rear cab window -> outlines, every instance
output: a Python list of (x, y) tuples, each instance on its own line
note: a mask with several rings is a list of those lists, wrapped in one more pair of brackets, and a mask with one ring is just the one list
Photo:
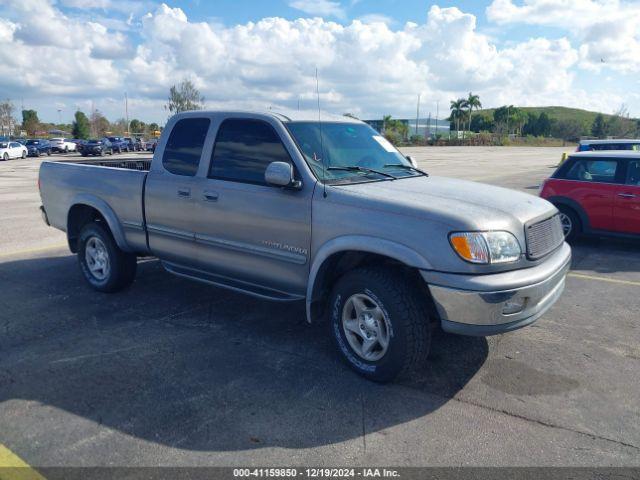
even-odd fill
[(176, 122), (169, 136), (163, 153), (162, 162), (164, 168), (171, 173), (184, 176), (195, 176), (197, 172), (202, 152), (210, 123), (209, 118), (185, 118)]
[(255, 119), (225, 119), (219, 127), (214, 146), (208, 178), (259, 185), (266, 185), (265, 178), (265, 171), (270, 163), (278, 161), (292, 164), (292, 161), (279, 135), (270, 124), (264, 121)]

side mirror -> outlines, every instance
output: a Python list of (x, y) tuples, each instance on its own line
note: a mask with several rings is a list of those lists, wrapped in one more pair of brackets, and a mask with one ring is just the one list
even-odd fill
[(298, 189), (302, 189), (302, 182), (294, 179), (293, 167), (290, 163), (277, 161), (269, 164), (265, 172), (265, 180), (267, 184), (274, 186), (286, 188)]
[(416, 168), (418, 167), (417, 162), (413, 156), (407, 155), (406, 158), (414, 168)]

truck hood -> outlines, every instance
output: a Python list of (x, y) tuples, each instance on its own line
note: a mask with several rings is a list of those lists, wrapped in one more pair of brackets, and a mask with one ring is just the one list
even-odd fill
[(416, 216), (449, 225), (452, 229), (487, 230), (496, 229), (521, 230), (522, 225), (532, 220), (551, 215), (556, 211), (555, 207), (545, 200), (538, 197), (513, 190), (475, 182), (437, 176), (421, 177), (357, 184), (335, 187), (336, 193), (341, 197), (339, 201), (363, 208), (372, 208), (393, 213)]

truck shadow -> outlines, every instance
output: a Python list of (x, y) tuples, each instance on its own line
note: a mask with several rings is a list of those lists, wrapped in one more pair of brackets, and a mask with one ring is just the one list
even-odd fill
[[(0, 278), (4, 286), (0, 294), (0, 416), (7, 439), (29, 428), (30, 435), (63, 438), (71, 445), (97, 441), (96, 428), (108, 427), (138, 439), (184, 449), (203, 451), (228, 451), (267, 447), (304, 448), (339, 443), (428, 415), (450, 400), (475, 374), (488, 357), (488, 344), (484, 338), (458, 337), (441, 333), (435, 334), (430, 362), (416, 377), (389, 385), (378, 385), (360, 378), (339, 361), (324, 325), (306, 325), (303, 305), (270, 303), (170, 276), (155, 260), (140, 263), (137, 280), (128, 291), (112, 295), (98, 294), (84, 285), (73, 256), (66, 256), (0, 263)], [(24, 399), (45, 405), (26, 409), (13, 399)], [(91, 428), (77, 428), (90, 420)], [(44, 414), (48, 421), (37, 421)], [(83, 437), (96, 434), (94, 440)]]

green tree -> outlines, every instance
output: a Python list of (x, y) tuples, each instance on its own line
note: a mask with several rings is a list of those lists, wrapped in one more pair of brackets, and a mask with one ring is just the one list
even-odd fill
[(74, 119), (72, 126), (72, 134), (74, 138), (83, 139), (89, 138), (90, 132), (90, 125), (89, 120), (86, 115), (79, 110), (75, 112)]
[(543, 111), (539, 116), (536, 122), (536, 131), (535, 136), (549, 136), (551, 131), (552, 126), (552, 122), (548, 115)]
[(403, 122), (397, 119), (393, 119), (390, 115), (385, 115), (383, 118), (383, 135), (391, 142), (395, 144), (399, 144), (400, 143), (408, 138), (409, 128), (408, 123)]
[(622, 105), (610, 118), (607, 124), (607, 135), (609, 135), (618, 138), (622, 138), (634, 136), (636, 132), (636, 125), (634, 121), (630, 119), (628, 111), (625, 105)]
[(606, 137), (607, 133), (607, 122), (602, 114), (598, 114), (595, 118), (593, 123), (591, 127), (591, 135), (598, 138), (602, 138)]
[(464, 119), (465, 111), (467, 107), (467, 100), (462, 98), (458, 98), (460, 99), (450, 101), (450, 113), (449, 121), (455, 123), (456, 131), (457, 132), (459, 131), (460, 121)]
[(577, 141), (582, 134), (583, 130), (582, 124), (578, 121), (574, 119), (563, 119), (556, 122), (553, 127), (552, 132), (553, 136), (561, 139), (566, 142), (567, 141)]
[(136, 133), (140, 133), (144, 132), (145, 128), (145, 123), (137, 119), (132, 119), (130, 122), (130, 129), (131, 133), (135, 134)]
[(203, 108), (205, 99), (196, 88), (190, 80), (185, 80), (178, 85), (179, 86), (173, 85), (170, 89), (168, 101), (164, 108), (172, 114), (174, 114), (190, 110), (200, 110)]
[(470, 126), (470, 130), (477, 133), (485, 131), (492, 131), (494, 126), (492, 118), (486, 114), (481, 113), (481, 114), (473, 116)]
[(22, 110), (22, 128), (26, 131), (28, 135), (34, 135), (40, 126), (40, 122), (38, 116), (37, 111), (33, 110)]
[(478, 109), (482, 108), (482, 104), (480, 101), (479, 95), (474, 95), (471, 91), (466, 100), (466, 104), (468, 111), (468, 120), (469, 130), (471, 130), (472, 113), (474, 109), (478, 110)]

